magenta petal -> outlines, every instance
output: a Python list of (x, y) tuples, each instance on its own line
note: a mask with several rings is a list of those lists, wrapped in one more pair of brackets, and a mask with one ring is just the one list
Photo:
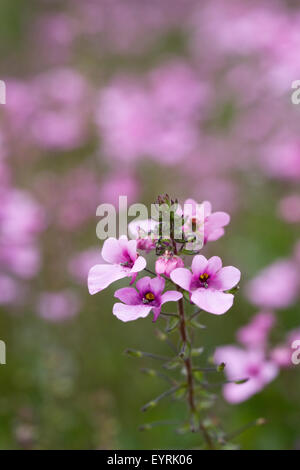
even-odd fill
[(166, 291), (161, 297), (161, 304), (163, 304), (167, 302), (173, 301), (177, 301), (181, 299), (183, 294), (177, 291)]
[(104, 243), (101, 254), (103, 259), (108, 263), (115, 264), (119, 264), (122, 260), (122, 249), (118, 240), (114, 238), (108, 238)]
[(134, 273), (131, 275), (131, 279), (129, 284), (131, 285), (134, 284), (135, 281), (138, 274), (139, 273)]
[(151, 279), (149, 276), (145, 276), (137, 281), (136, 286), (138, 290), (142, 293), (146, 292), (150, 290), (150, 283)]
[(113, 314), (120, 320), (124, 322), (132, 321), (137, 319), (140, 318), (144, 318), (150, 313), (151, 309), (151, 307), (140, 305), (128, 305), (120, 303), (116, 303), (113, 307)]
[(194, 275), (198, 276), (204, 272), (207, 267), (208, 263), (208, 260), (202, 255), (198, 255), (194, 256), (191, 267)]
[(161, 310), (161, 306), (154, 308), (153, 311), (154, 316), (153, 318), (153, 322), (157, 322), (156, 321), (160, 314)]
[(157, 296), (161, 294), (165, 286), (165, 281), (163, 278), (159, 277), (154, 277), (156, 278), (152, 278), (150, 282), (150, 286), (151, 292)]
[(101, 291), (107, 287), (114, 282), (127, 276), (127, 274), (121, 266), (117, 265), (96, 265), (89, 270), (88, 279), (88, 285), (89, 293), (93, 295)]
[(241, 272), (236, 268), (232, 266), (228, 266), (223, 268), (217, 273), (216, 280), (219, 284), (219, 288), (222, 290), (228, 290), (232, 288), (238, 284), (240, 280), (241, 276)]
[(201, 288), (193, 292), (191, 298), (192, 302), (196, 304), (200, 308), (208, 312), (213, 314), (220, 315), (226, 313), (230, 309), (233, 304), (234, 296), (231, 294), (226, 294), (222, 292), (216, 290)]
[(146, 266), (146, 259), (142, 256), (138, 256), (130, 272), (139, 272), (143, 270)]
[(115, 292), (114, 296), (123, 302), (128, 305), (137, 305), (141, 302), (140, 301), (139, 295), (135, 288), (126, 287), (124, 288), (119, 289)]
[(170, 277), (173, 282), (181, 287), (189, 292), (192, 276), (191, 272), (188, 269), (184, 268), (177, 268), (171, 272)]

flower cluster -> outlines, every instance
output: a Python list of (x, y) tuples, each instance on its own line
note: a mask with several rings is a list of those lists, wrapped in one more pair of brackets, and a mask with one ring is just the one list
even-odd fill
[[(179, 249), (176, 239), (162, 240), (159, 234), (160, 221), (144, 221), (134, 226), (137, 236), (137, 240), (128, 240), (126, 236), (122, 236), (118, 239), (110, 238), (105, 241), (102, 250), (102, 258), (106, 263), (93, 266), (89, 272), (88, 279), (88, 286), (90, 294), (96, 294), (104, 289), (114, 282), (126, 277), (130, 277), (130, 284), (134, 283), (138, 274), (146, 269), (147, 261), (137, 250), (144, 251), (148, 253), (158, 247), (160, 253), (162, 246), (164, 251), (157, 259), (155, 265), (155, 272), (156, 278), (151, 279), (147, 276), (139, 280), (136, 285), (137, 291), (133, 288), (126, 288), (118, 290), (115, 294), (124, 304), (116, 304), (112, 312), (123, 321), (128, 321), (147, 316), (153, 310), (155, 322), (158, 318), (162, 304), (169, 301), (177, 301), (182, 298), (182, 291), (189, 295), (190, 303), (207, 312), (218, 315), (226, 313), (233, 305), (234, 295), (228, 292), (240, 282), (240, 271), (232, 266), (222, 267), (222, 260), (216, 255), (207, 260), (204, 255), (194, 254), (190, 268), (185, 267), (183, 257), (179, 257), (180, 253), (187, 253), (185, 247), (189, 241), (183, 240)], [(204, 204), (205, 209), (202, 227), (200, 221), (195, 220), (196, 231), (204, 230), (204, 241), (219, 239), (224, 233), (223, 226), (229, 223), (229, 214), (219, 212), (211, 213), (211, 205), (206, 200)], [(165, 285), (165, 278), (173, 283), (177, 291), (168, 290), (162, 295)], [(148, 230), (151, 226), (156, 228), (156, 236), (150, 235)], [(183, 220), (185, 233), (190, 220)], [(141, 239), (140, 237), (140, 227), (146, 228)], [(191, 204), (196, 205), (195, 201), (188, 200)], [(196, 218), (193, 213), (190, 218)], [(165, 200), (169, 202), (168, 195)]]
[[(168, 333), (178, 332), (179, 342), (177, 346), (171, 341), (166, 341), (176, 353), (175, 357), (167, 361), (164, 367), (172, 369), (181, 365), (185, 380), (179, 382), (169, 379), (175, 386), (143, 407), (144, 411), (153, 406), (162, 398), (168, 395), (178, 394), (186, 397), (190, 413), (190, 430), (202, 432), (206, 448), (218, 447), (210, 430), (202, 421), (202, 400), (206, 402), (207, 408), (213, 406), (214, 396), (207, 389), (206, 378), (202, 377), (201, 367), (194, 367), (192, 362), (193, 356), (201, 354), (202, 348), (193, 348), (194, 334), (193, 329), (200, 326), (196, 318), (202, 311), (217, 315), (225, 314), (233, 305), (234, 295), (241, 276), (240, 270), (232, 266), (223, 267), (221, 257), (213, 256), (208, 259), (199, 253), (199, 249), (190, 250), (192, 232), (196, 238), (200, 233), (203, 238), (203, 247), (208, 242), (220, 238), (224, 233), (224, 228), (230, 221), (228, 214), (221, 212), (212, 212), (210, 202), (203, 203), (202, 217), (198, 218), (195, 201), (188, 200), (193, 210), (186, 216), (180, 209), (176, 201), (171, 200), (168, 195), (158, 197), (158, 206), (169, 213), (168, 225), (170, 237), (162, 236), (165, 223), (161, 217), (156, 220), (146, 220), (130, 223), (130, 233), (136, 237), (131, 241), (124, 235), (118, 239), (110, 238), (104, 242), (101, 255), (106, 264), (97, 264), (90, 269), (88, 276), (88, 286), (90, 294), (96, 294), (120, 279), (128, 279), (130, 285), (116, 290), (114, 296), (120, 301), (114, 304), (113, 313), (117, 318), (125, 322), (147, 317), (152, 311), (154, 323), (161, 317), (167, 318), (168, 322), (164, 333), (160, 333), (160, 338), (165, 339)], [(177, 313), (162, 312), (162, 306), (169, 302), (177, 302)], [(128, 349), (129, 354), (137, 357), (148, 356), (160, 359), (157, 355)], [(155, 253), (156, 257), (153, 270), (149, 266), (145, 256), (151, 252)], [(176, 238), (175, 227), (179, 217), (183, 231), (181, 239)], [(216, 372), (223, 370), (225, 361), (220, 357), (217, 367), (204, 369)]]

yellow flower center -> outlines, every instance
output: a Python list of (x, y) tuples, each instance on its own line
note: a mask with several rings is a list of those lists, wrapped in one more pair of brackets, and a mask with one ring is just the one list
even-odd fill
[(154, 294), (151, 292), (149, 292), (145, 294), (145, 299), (148, 301), (153, 301), (155, 298)]
[(199, 276), (199, 277), (202, 282), (206, 282), (208, 280), (209, 276), (207, 273), (204, 273)]

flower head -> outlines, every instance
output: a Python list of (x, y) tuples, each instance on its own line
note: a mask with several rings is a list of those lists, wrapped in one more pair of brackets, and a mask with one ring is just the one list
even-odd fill
[(274, 325), (276, 320), (274, 314), (271, 312), (261, 312), (254, 316), (254, 317), (249, 324), (241, 328), (237, 332), (237, 337), (238, 341), (247, 347), (256, 348), (265, 348), (267, 344), (268, 336), (270, 331)]
[(126, 277), (131, 277), (131, 283), (134, 282), (138, 272), (142, 271), (146, 265), (146, 261), (144, 257), (140, 256), (137, 252), (137, 244), (136, 240), (128, 240), (126, 236), (122, 236), (118, 239), (112, 238), (107, 239), (104, 243), (101, 254), (103, 259), (110, 264), (102, 264), (96, 265), (89, 270), (88, 281), (88, 286), (90, 294), (95, 294), (101, 291), (107, 287), (112, 283)]
[(190, 293), (191, 301), (200, 308), (210, 313), (219, 315), (225, 313), (233, 305), (234, 295), (224, 292), (236, 286), (240, 279), (241, 273), (237, 268), (230, 266), (226, 267), (222, 267), (222, 262), (220, 258), (215, 256), (208, 260), (202, 255), (196, 255), (193, 259), (191, 268), (192, 272), (185, 268), (178, 268), (170, 273), (171, 280)]
[(282, 259), (265, 268), (252, 280), (248, 283), (247, 290), (248, 299), (255, 305), (265, 308), (284, 308), (295, 302), (299, 292), (299, 281), (300, 279), (298, 266), (292, 261), (288, 259)]
[(223, 212), (216, 212), (212, 213), (212, 204), (208, 201), (203, 201), (203, 211), (197, 211), (197, 203), (192, 199), (187, 199), (184, 204), (186, 205), (190, 205), (192, 210), (187, 219), (185, 226), (185, 231), (203, 232), (204, 244), (205, 244), (209, 241), (216, 241), (224, 235), (224, 226), (228, 225), (230, 221), (230, 217), (227, 213)]
[(154, 317), (154, 321), (156, 321), (161, 311), (161, 306), (165, 303), (171, 301), (178, 301), (182, 296), (181, 292), (171, 291), (163, 292), (165, 285), (165, 280), (158, 277), (152, 279), (147, 276), (137, 281), (136, 286), (137, 289), (130, 287), (118, 289), (115, 293), (115, 297), (122, 301), (124, 303), (116, 303), (113, 308), (113, 314), (119, 319), (125, 322), (135, 320), (139, 318), (145, 318), (153, 309)]
[(263, 350), (244, 350), (235, 346), (229, 345), (217, 348), (214, 357), (215, 364), (226, 363), (225, 374), (230, 381), (239, 381), (245, 379), (249, 379), (244, 383), (240, 384), (232, 383), (225, 384), (223, 388), (223, 393), (226, 400), (231, 403), (241, 403), (260, 391), (278, 375), (278, 366), (273, 362), (266, 359)]

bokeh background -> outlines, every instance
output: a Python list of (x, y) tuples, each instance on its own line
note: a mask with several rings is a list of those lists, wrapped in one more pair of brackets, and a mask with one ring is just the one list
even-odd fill
[[(156, 339), (151, 319), (124, 324), (112, 316), (114, 286), (91, 298), (86, 289), (87, 270), (101, 260), (101, 243), (96, 237), (96, 207), (103, 202), (117, 203), (119, 195), (127, 195), (130, 202), (152, 203), (158, 194), (166, 192), (182, 200), (188, 197), (212, 202), (214, 210), (224, 210), (233, 217), (224, 237), (204, 248), (204, 255), (221, 255), (225, 263), (239, 267), (244, 274), (234, 307), (222, 318), (207, 314), (202, 320), (208, 327), (199, 333), (199, 342), (211, 355), (216, 346), (235, 342), (235, 332), (260, 310), (274, 310), (277, 320), (270, 342), (283, 345), (287, 332), (299, 327), (300, 207), (300, 107), (291, 103), (291, 82), (300, 78), (300, 10), (299, 1), (93, 0), (0, 0), (1, 78), (7, 85), (7, 105), (0, 105), (0, 336), (7, 344), (7, 365), (0, 365), (0, 449), (111, 449), (196, 448), (200, 437), (175, 433), (175, 426), (161, 426), (144, 433), (137, 429), (143, 422), (168, 419), (181, 421), (185, 416), (185, 404), (163, 402), (146, 417), (139, 408), (164, 390), (164, 384), (139, 372), (140, 367), (150, 364), (123, 356), (126, 346), (165, 354), (165, 346)], [(300, 366), (282, 369), (277, 379), (259, 394), (239, 405), (228, 405), (220, 395), (217, 414), (231, 431), (263, 415), (268, 424), (248, 431), (234, 441), (245, 449), (296, 449), (300, 447)], [(268, 286), (268, 295), (250, 295), (248, 282), (264, 268), (285, 259), (289, 267), (276, 270)]]

